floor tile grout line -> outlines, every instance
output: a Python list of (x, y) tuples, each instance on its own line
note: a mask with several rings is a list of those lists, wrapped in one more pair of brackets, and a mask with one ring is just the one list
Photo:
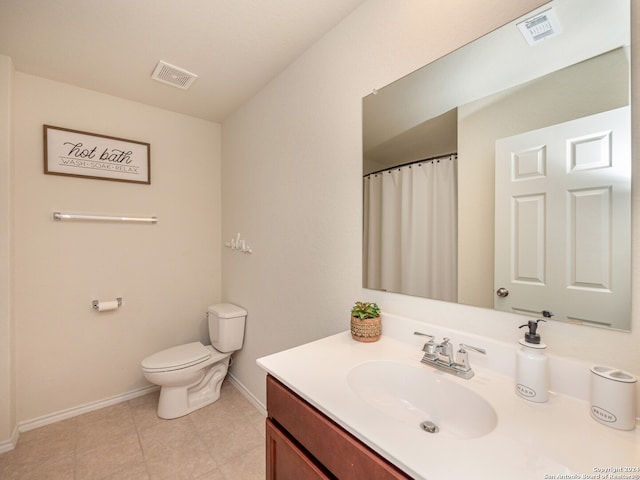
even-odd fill
[(78, 460), (78, 451), (77, 453), (78, 445), (78, 425), (77, 416), (73, 420), (73, 427), (74, 437), (73, 442), (74, 446), (73, 453), (73, 458), (74, 462), (73, 469), (73, 476), (74, 480), (77, 480), (78, 476), (77, 468)]
[(131, 418), (135, 428), (139, 447), (141, 452), (144, 464), (145, 471), (148, 478), (151, 479), (151, 475), (148, 464), (147, 458), (145, 454), (145, 450), (142, 442), (140, 428), (136, 419), (134, 414), (133, 416), (133, 410), (131, 404), (131, 399), (127, 403), (131, 412)]

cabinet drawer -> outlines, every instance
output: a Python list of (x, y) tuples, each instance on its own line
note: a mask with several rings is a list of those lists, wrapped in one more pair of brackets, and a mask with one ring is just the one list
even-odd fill
[(268, 416), (285, 430), (320, 463), (339, 479), (352, 480), (382, 480), (401, 479), (406, 480), (411, 478), (354, 437), (271, 376), (267, 376), (267, 404)]

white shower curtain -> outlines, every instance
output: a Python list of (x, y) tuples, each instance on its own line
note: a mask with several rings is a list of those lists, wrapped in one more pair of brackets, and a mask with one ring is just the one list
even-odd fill
[(457, 301), (457, 155), (452, 155), (437, 159), (412, 164), (369, 175), (364, 177), (364, 212), (363, 273), (364, 287), (448, 301)]

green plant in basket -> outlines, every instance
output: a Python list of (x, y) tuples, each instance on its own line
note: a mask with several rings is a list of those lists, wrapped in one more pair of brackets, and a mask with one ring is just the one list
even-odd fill
[(380, 309), (376, 303), (370, 302), (361, 302), (356, 302), (351, 311), (351, 316), (357, 318), (360, 320), (376, 318), (380, 316)]
[(376, 303), (370, 302), (356, 302), (351, 311), (351, 316), (350, 327), (352, 338), (360, 342), (374, 342), (381, 338), (381, 324), (380, 309)]

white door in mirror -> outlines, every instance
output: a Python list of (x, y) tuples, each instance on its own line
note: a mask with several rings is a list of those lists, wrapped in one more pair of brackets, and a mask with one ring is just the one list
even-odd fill
[[(509, 290), (508, 296), (495, 295), (495, 309), (540, 316), (545, 310), (553, 313), (554, 319), (622, 328), (630, 316), (630, 255), (631, 201), (630, 109), (625, 107), (502, 139), (496, 140), (495, 255), (495, 292), (502, 288)], [(550, 205), (563, 205), (559, 209)]]

